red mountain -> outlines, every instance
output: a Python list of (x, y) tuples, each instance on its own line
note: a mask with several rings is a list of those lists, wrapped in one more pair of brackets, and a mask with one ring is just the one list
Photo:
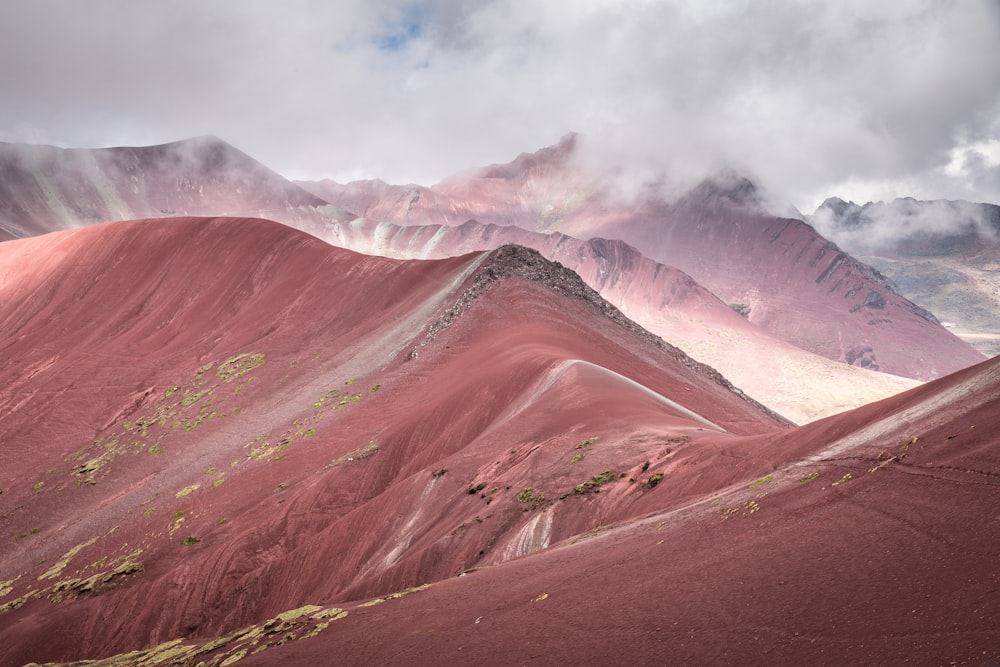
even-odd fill
[[(993, 664), (1000, 660), (1000, 633), (994, 621), (1000, 611), (1000, 587), (995, 566), (998, 555), (997, 480), (1000, 473), (1000, 360), (993, 360), (892, 399), (789, 432), (764, 450), (796, 450), (768, 476), (724, 487), (672, 509), (654, 511), (635, 521), (614, 524), (532, 555), (444, 582), (377, 606), (343, 605), (345, 616), (313, 640), (286, 643), (262, 655), (248, 655), (245, 664), (314, 664), (333, 654), (358, 663), (432, 665), (454, 660), (483, 665), (543, 664)], [(681, 468), (656, 487), (689, 479)]]
[(8, 547), (0, 551), (0, 663), (115, 657), (105, 664), (322, 664), (334, 656), (348, 664), (632, 663), (985, 662), (999, 658), (1000, 583), (993, 575), (1000, 545), (993, 523), (1000, 472), (1000, 366), (995, 360), (867, 407), (792, 430), (717, 375), (639, 328), (569, 272), (518, 246), (437, 261), (397, 261), (338, 250), (300, 232), (262, 220), (181, 218), (100, 225), (0, 245), (0, 388), (0, 514)]
[[(0, 557), (0, 662), (97, 657), (184, 636), (218, 636), (315, 599), (363, 599), (505, 560), (646, 509), (651, 476), (684, 452), (710, 456), (739, 434), (778, 433), (785, 425), (708, 369), (638, 328), (567, 271), (519, 247), (434, 262), (406, 262), (356, 255), (275, 223), (254, 220), (178, 218), (94, 226), (0, 245), (0, 275), (4, 275), (0, 336), (4, 350), (0, 415), (2, 519), (9, 546)], [(755, 473), (765, 463), (754, 458), (717, 472), (724, 480)]]
[(100, 222), (166, 215), (259, 215), (295, 217), (299, 207), (315, 207), (327, 204), (228, 144), (211, 136), (154, 146), (95, 149), (62, 149), (49, 146), (0, 143), (0, 239), (19, 238)]
[(741, 305), (753, 322), (779, 338), (811, 352), (846, 363), (918, 379), (933, 378), (971, 365), (985, 358), (942, 327), (931, 314), (900, 296), (882, 275), (839, 249), (801, 221), (770, 216), (757, 205), (755, 189), (748, 181), (726, 177), (704, 183), (677, 200), (666, 201), (653, 186), (634, 197), (621, 197), (608, 182), (610, 176), (582, 167), (578, 158), (580, 138), (570, 135), (557, 146), (447, 180), (431, 188), (364, 183), (339, 186), (330, 183), (300, 184), (331, 202), (366, 217), (401, 225), (430, 224), (459, 225), (471, 219), (486, 223), (517, 226), (534, 231), (558, 231), (583, 239), (594, 237), (624, 240), (652, 260), (683, 270), (725, 302)]
[[(373, 205), (404, 211), (420, 196), (425, 197), (417, 212), (441, 205), (444, 195), (425, 189), (399, 188), (376, 182), (345, 187), (327, 183), (342, 200), (337, 208), (291, 183), (229, 145), (214, 138), (200, 138), (162, 146), (92, 150), (67, 150), (36, 146), (2, 145), (0, 158), (0, 231), (5, 225), (22, 235), (116, 219), (164, 214), (211, 214), (266, 215), (333, 243), (360, 251), (399, 257), (442, 258), (514, 243), (531, 247), (577, 271), (584, 280), (640, 324), (724, 373), (745, 391), (798, 423), (859, 406), (913, 386), (910, 380), (827, 362), (767, 333), (734, 312), (683, 272), (650, 260), (625, 243), (597, 238), (581, 240), (561, 234), (529, 231), (512, 224), (496, 225), (467, 222), (452, 228), (435, 225), (398, 229), (370, 222), (382, 214)], [(515, 223), (505, 212), (516, 209), (525, 215), (556, 200), (546, 188), (544, 201), (512, 189), (520, 186), (518, 175), (570, 198), (581, 183), (581, 172), (572, 170), (575, 140), (570, 137), (559, 146), (519, 158), (514, 164), (489, 167), (457, 210), (469, 216)], [(461, 194), (464, 181), (459, 178), (440, 186)], [(357, 220), (347, 210), (358, 210), (369, 218)], [(354, 192), (357, 197), (344, 199), (345, 192)]]
[(471, 220), (458, 226), (426, 225), (399, 226), (362, 218), (329, 225), (323, 238), (340, 247), (397, 258), (442, 258), (491, 249), (511, 242), (535, 249), (548, 259), (556, 261), (576, 272), (584, 281), (641, 326), (715, 368), (750, 395), (797, 423), (804, 423), (878, 400), (916, 386), (914, 381), (843, 364), (810, 353), (777, 338), (742, 317), (683, 272), (650, 260), (625, 242), (594, 238), (584, 241), (558, 233), (543, 234), (512, 225), (485, 225)]
[(886, 274), (906, 297), (932, 310), (960, 337), (990, 355), (1000, 354), (1000, 237), (1000, 206), (948, 200), (920, 201), (909, 198), (860, 205), (830, 197), (809, 219), (818, 229), (849, 251)]

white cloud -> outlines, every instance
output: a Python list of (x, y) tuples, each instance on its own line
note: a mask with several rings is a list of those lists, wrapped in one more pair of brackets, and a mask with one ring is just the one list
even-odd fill
[(919, 0), (891, 2), (707, 2), (490, 0), (423, 2), (266, 2), (262, 0), (154, 3), (118, 1), (17, 0), (0, 5), (0, 91), (0, 137), (21, 138), (24, 126), (63, 145), (143, 144), (209, 133), (221, 136), (289, 177), (378, 176), (391, 181), (433, 182), (467, 167), (505, 160), (552, 143), (568, 131), (585, 132), (595, 160), (632, 164), (640, 176), (663, 172), (685, 182), (725, 165), (742, 171), (778, 196), (807, 211), (826, 196), (885, 199), (902, 193), (928, 199), (959, 194), (1000, 202), (1000, 184), (987, 147), (1000, 140), (1000, 10), (995, 2)]

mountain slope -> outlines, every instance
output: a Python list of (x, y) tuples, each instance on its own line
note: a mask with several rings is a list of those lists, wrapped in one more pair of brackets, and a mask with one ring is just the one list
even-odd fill
[(6, 546), (0, 553), (0, 662), (109, 658), (100, 664), (323, 664), (334, 655), (346, 664), (541, 663), (556, 664), (989, 662), (1000, 658), (997, 502), (1000, 470), (1000, 360), (992, 360), (863, 408), (792, 430), (743, 397), (717, 375), (635, 326), (569, 272), (518, 246), (438, 261), (396, 261), (344, 251), (272, 222), (241, 219), (171, 219), (101, 225), (0, 245), (0, 340), (7, 351), (0, 369), (0, 514)]
[[(767, 335), (733, 314), (687, 276), (643, 256), (619, 241), (577, 240), (564, 235), (533, 232), (516, 227), (537, 214), (552, 222), (560, 219), (570, 200), (587, 212), (587, 221), (604, 211), (613, 217), (621, 214), (621, 202), (608, 209), (599, 191), (583, 203), (576, 192), (592, 186), (574, 166), (575, 137), (570, 136), (558, 146), (518, 158), (514, 163), (480, 169), (472, 181), (457, 177), (437, 186), (443, 190), (400, 188), (376, 182), (345, 187), (326, 182), (338, 207), (294, 185), (222, 141), (207, 137), (151, 147), (86, 150), (65, 150), (42, 146), (0, 145), (0, 239), (5, 225), (17, 236), (36, 234), (55, 228), (71, 228), (99, 221), (164, 214), (208, 214), (265, 215), (344, 247), (398, 257), (441, 257), (513, 242), (530, 246), (578, 271), (588, 283), (645, 326), (723, 371), (745, 390), (800, 423), (863, 404), (913, 386), (901, 377), (838, 368)], [(415, 216), (440, 208), (449, 216), (473, 216), (505, 223), (501, 226), (466, 222), (452, 230), (437, 225), (410, 235), (354, 220), (351, 209), (377, 220), (381, 216), (405, 215), (412, 209)], [(872, 362), (869, 355), (857, 350), (847, 353), (859, 365)], [(763, 311), (759, 307), (748, 314), (754, 319)]]
[(400, 226), (359, 218), (346, 222), (328, 225), (324, 238), (334, 244), (361, 252), (399, 258), (442, 258), (514, 243), (536, 249), (549, 259), (567, 266), (637, 323), (713, 367), (719, 369), (741, 389), (796, 423), (804, 423), (878, 400), (913, 387), (917, 382), (840, 363), (809, 353), (772, 336), (737, 313), (681, 271), (652, 261), (624, 242), (594, 238), (584, 241), (559, 233), (542, 234), (511, 225), (485, 225), (471, 220), (458, 226), (428, 225)]
[(739, 304), (747, 310), (750, 320), (781, 340), (834, 360), (916, 379), (931, 379), (981, 361), (985, 358), (938, 324), (933, 315), (902, 298), (881, 274), (849, 256), (801, 221), (774, 217), (761, 210), (752, 183), (729, 177), (703, 183), (682, 197), (668, 202), (655, 187), (625, 197), (615, 190), (615, 177), (582, 165), (577, 158), (579, 138), (571, 135), (554, 147), (521, 156), (506, 165), (495, 165), (451, 178), (431, 188), (362, 183), (337, 186), (327, 183), (301, 185), (360, 215), (400, 225), (430, 224), (459, 225), (472, 218), (482, 223), (513, 225), (539, 232), (557, 231), (583, 239), (595, 237), (623, 240), (654, 261), (680, 269), (728, 303)]
[[(182, 636), (217, 637), (319, 599), (352, 600), (375, 597), (537, 551), (544, 546), (768, 470), (776, 453), (730, 448), (729, 442), (783, 432), (787, 425), (744, 397), (717, 374), (633, 325), (571, 273), (520, 247), (432, 262), (387, 260), (340, 250), (284, 226), (261, 220), (177, 218), (94, 226), (0, 245), (0, 336), (4, 350), (0, 404), (0, 517), (7, 546), (0, 555), (0, 661), (15, 663), (95, 657), (151, 646)], [(700, 472), (673, 488), (656, 486), (650, 477), (677, 468)]]
[(1000, 206), (959, 201), (918, 201), (910, 198), (860, 205), (832, 198), (824, 202), (810, 218), (811, 222), (826, 235), (888, 276), (908, 298), (937, 313), (963, 339), (993, 356), (1000, 351), (1000, 254)]
[(155, 146), (96, 149), (62, 149), (49, 146), (0, 143), (0, 235), (19, 238), (100, 222), (166, 215), (294, 215), (298, 207), (323, 206), (326, 202), (304, 191), (234, 147), (214, 137), (202, 137)]
[(262, 656), (247, 656), (247, 665), (263, 665), (273, 660), (306, 665), (334, 652), (358, 663), (431, 665), (452, 657), (483, 666), (537, 662), (548, 664), (760, 664), (853, 663), (862, 664), (992, 664), (1000, 658), (1000, 634), (993, 621), (1000, 612), (1000, 583), (994, 566), (998, 555), (997, 488), (1000, 477), (1000, 441), (995, 434), (1000, 413), (1000, 363), (993, 360), (898, 397), (787, 433), (781, 444), (810, 441), (811, 455), (789, 461), (764, 478), (723, 489), (688, 505), (558, 544), (543, 552), (448, 581), (375, 607), (344, 605), (345, 617), (315, 639), (285, 644)]

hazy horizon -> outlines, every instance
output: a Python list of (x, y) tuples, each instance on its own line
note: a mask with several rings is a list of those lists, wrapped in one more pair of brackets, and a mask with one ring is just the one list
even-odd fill
[(468, 2), (292, 2), (277, 6), (262, 1), (144, 5), (114, 1), (35, 0), (5, 3), (0, 9), (0, 52), (6, 65), (0, 75), (0, 140), (77, 147), (157, 144), (213, 133), (291, 179), (371, 179), (428, 185), (468, 168), (503, 162), (553, 144), (570, 131), (584, 135), (588, 161), (618, 169), (635, 182), (661, 178), (688, 184), (723, 168), (742, 173), (779, 200), (808, 213), (829, 195), (861, 203), (905, 196), (1000, 203), (1000, 5), (994, 2), (776, 3), (601, 1), (566, 3), (487, 0)]

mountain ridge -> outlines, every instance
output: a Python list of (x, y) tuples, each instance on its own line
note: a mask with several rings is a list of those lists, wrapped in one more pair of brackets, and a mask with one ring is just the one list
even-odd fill
[(575, 142), (565, 142), (554, 148), (520, 156), (503, 168), (496, 166), (447, 179), (432, 187), (299, 182), (314, 193), (365, 218), (405, 226), (439, 225), (456, 228), (473, 220), (485, 225), (511, 226), (542, 233), (560, 232), (581, 239), (597, 237), (624, 241), (654, 261), (682, 270), (725, 302), (744, 305), (752, 321), (777, 338), (829, 359), (922, 380), (938, 377), (985, 358), (942, 327), (929, 312), (900, 296), (879, 272), (858, 261), (800, 220), (774, 217), (763, 210), (753, 183), (729, 173), (705, 182), (670, 202), (653, 183), (628, 198), (572, 160)]
[(207, 135), (153, 146), (91, 149), (68, 149), (39, 145), (0, 143), (0, 232), (16, 238), (92, 223), (182, 214), (210, 215), (291, 212), (298, 207), (326, 206), (325, 201), (301, 189), (241, 151), (217, 137)]
[[(0, 644), (4, 661), (64, 660), (105, 655), (184, 636), (218, 636), (322, 596), (329, 600), (374, 597), (529, 553), (644, 507), (648, 466), (679, 456), (716, 457), (726, 441), (783, 431), (787, 426), (669, 347), (601, 313), (610, 312), (577, 279), (533, 254), (511, 249), (437, 261), (405, 262), (357, 255), (276, 223), (251, 219), (169, 218), (97, 225), (0, 245), (0, 275), (19, 277), (4, 282), (0, 334), (11, 360), (3, 366), (1, 437), (0, 518), (8, 541), (31, 549), (8, 549), (0, 557)], [(482, 277), (492, 284), (428, 341), (427, 334)], [(600, 496), (584, 484), (609, 468), (615, 468), (615, 480), (602, 478)], [(727, 479), (761, 463), (752, 458), (719, 472)], [(109, 631), (101, 620), (117, 615), (133, 621)], [(529, 540), (532, 522), (544, 513), (547, 529)], [(507, 253), (522, 255), (521, 270)]]

